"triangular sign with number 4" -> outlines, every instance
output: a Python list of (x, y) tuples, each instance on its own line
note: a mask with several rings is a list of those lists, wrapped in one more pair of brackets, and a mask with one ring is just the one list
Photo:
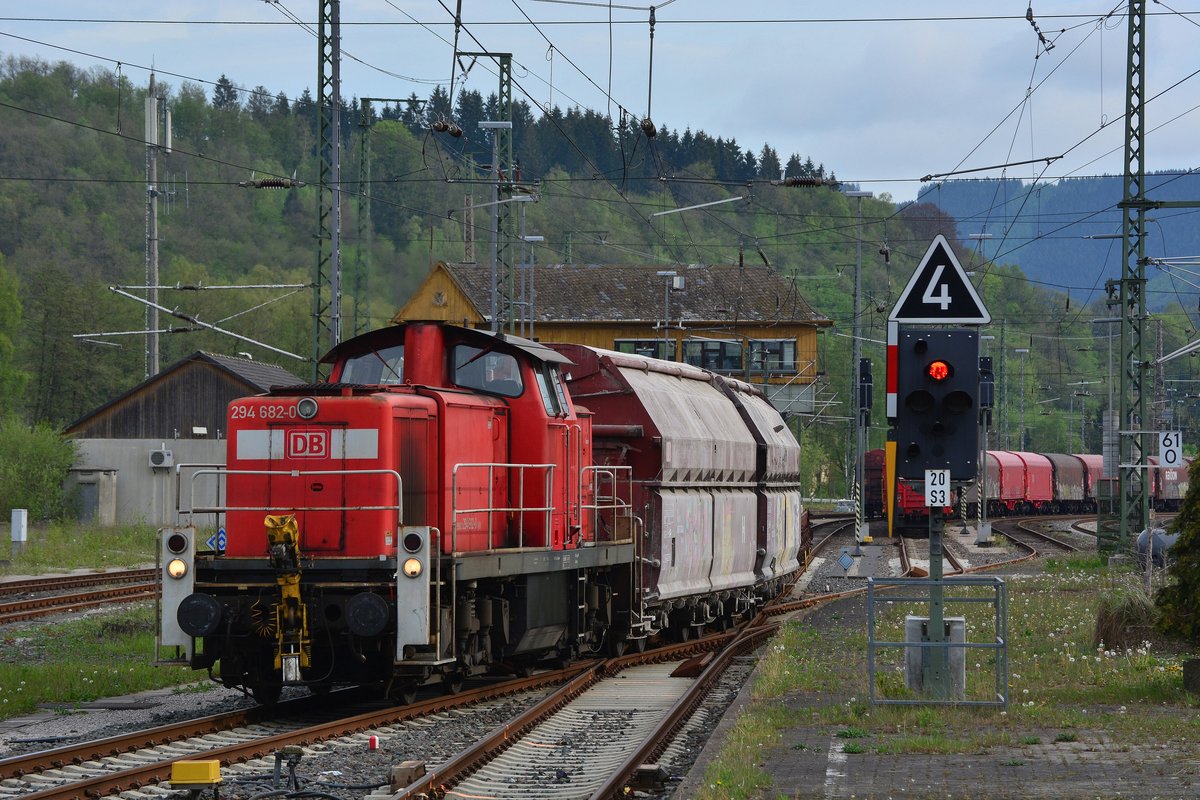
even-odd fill
[(944, 236), (939, 234), (931, 244), (894, 306), (889, 317), (890, 321), (913, 324), (956, 324), (983, 325), (991, 322), (991, 317), (958, 261)]

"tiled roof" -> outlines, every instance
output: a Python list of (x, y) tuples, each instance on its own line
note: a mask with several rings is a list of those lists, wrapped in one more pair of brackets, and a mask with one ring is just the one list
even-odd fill
[(208, 360), (234, 374), (247, 383), (264, 391), (274, 386), (290, 386), (302, 384), (303, 380), (285, 369), (274, 365), (242, 358), (210, 353), (203, 351), (198, 351), (172, 366), (179, 366), (189, 360)]
[[(536, 322), (654, 322), (662, 319), (666, 287), (671, 278), (657, 273), (670, 270), (684, 279), (683, 288), (670, 290), (669, 311), (672, 321), (693, 322), (797, 323), (831, 324), (827, 317), (817, 313), (800, 294), (793, 282), (764, 265), (749, 266), (693, 264), (665, 268), (659, 265), (599, 264), (538, 264), (534, 271)], [(490, 308), (491, 265), (469, 263), (445, 264), (446, 269), (474, 304), (486, 316)]]

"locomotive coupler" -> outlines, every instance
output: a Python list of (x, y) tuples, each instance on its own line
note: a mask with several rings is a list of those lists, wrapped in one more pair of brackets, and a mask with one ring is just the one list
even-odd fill
[(270, 563), (276, 574), (276, 581), (280, 589), (280, 599), (275, 608), (276, 650), (273, 667), (280, 671), (284, 684), (302, 682), (301, 669), (310, 666), (311, 643), (307, 626), (306, 607), (301, 598), (300, 585), (301, 575), (298, 528), (295, 515), (267, 515), (264, 520), (267, 535)]

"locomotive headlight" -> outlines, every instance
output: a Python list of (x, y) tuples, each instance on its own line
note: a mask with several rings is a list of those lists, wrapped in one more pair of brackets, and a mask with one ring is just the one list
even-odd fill
[(299, 400), (296, 406), (297, 414), (304, 419), (312, 419), (317, 415), (318, 409), (317, 401), (314, 398), (306, 397)]
[(423, 570), (421, 560), (415, 557), (409, 557), (403, 563), (402, 568), (403, 574), (410, 578), (414, 578), (419, 577)]
[(187, 575), (188, 569), (187, 563), (182, 559), (175, 558), (169, 561), (166, 568), (167, 574), (174, 579), (180, 579)]

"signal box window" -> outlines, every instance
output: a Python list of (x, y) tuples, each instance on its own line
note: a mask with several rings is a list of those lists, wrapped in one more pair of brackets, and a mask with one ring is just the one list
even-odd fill
[(664, 350), (664, 343), (662, 339), (642, 340), (628, 340), (615, 340), (614, 349), (618, 352), (674, 361), (676, 357), (676, 341), (668, 340)]
[(748, 369), (749, 375), (775, 374), (779, 373), (792, 374), (796, 372), (796, 344), (794, 339), (786, 340), (752, 340), (750, 344), (750, 363)]
[(454, 348), (454, 370), (453, 381), (459, 387), (483, 391), (507, 397), (518, 397), (523, 393), (524, 389), (517, 359), (512, 355), (485, 350), (467, 345), (459, 345)]
[(713, 371), (726, 373), (743, 371), (741, 342), (716, 340), (689, 340), (684, 343), (684, 361), (689, 364)]
[(379, 385), (400, 384), (404, 383), (404, 345), (401, 344), (379, 350), (375, 350), (347, 359), (343, 368), (340, 379), (342, 383), (369, 385)]

